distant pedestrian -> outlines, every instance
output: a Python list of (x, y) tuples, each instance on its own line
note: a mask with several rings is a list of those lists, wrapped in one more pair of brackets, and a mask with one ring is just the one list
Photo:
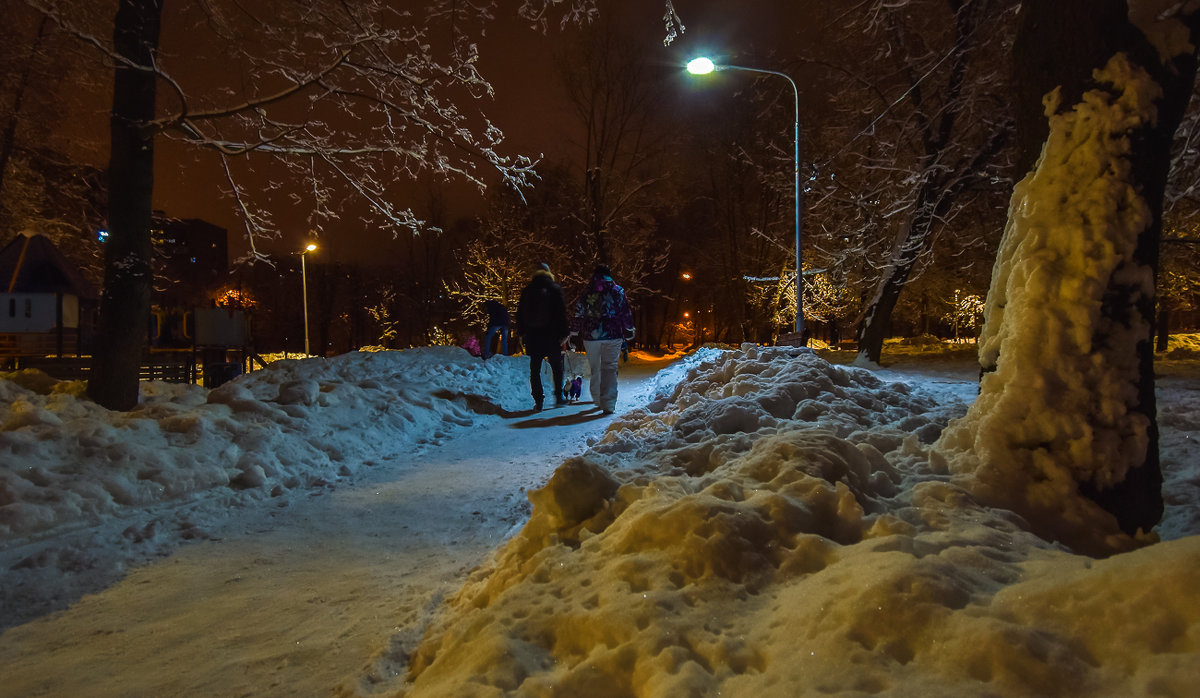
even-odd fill
[(556, 282), (547, 264), (541, 263), (535, 268), (531, 280), (521, 293), (517, 311), (517, 328), (530, 361), (530, 382), (531, 392), (537, 411), (543, 408), (545, 395), (541, 378), (541, 366), (543, 359), (549, 362), (553, 377), (552, 387), (557, 407), (565, 402), (561, 389), (563, 382), (563, 363), (562, 346), (566, 339), (569, 329), (566, 314), (566, 305), (561, 287)]
[(508, 310), (499, 300), (490, 299), (484, 302), (484, 308), (488, 315), (488, 322), (482, 347), (482, 357), (485, 361), (491, 356), (494, 337), (499, 333), (500, 339), (500, 355), (508, 355), (508, 340), (510, 317)]
[(608, 266), (602, 264), (596, 267), (589, 285), (575, 304), (571, 327), (572, 335), (579, 335), (583, 340), (590, 370), (589, 391), (594, 402), (606, 415), (615, 412), (618, 393), (617, 377), (619, 361), (624, 343), (633, 338), (635, 330), (632, 311), (628, 303), (624, 289), (615, 282)]
[(575, 375), (571, 380), (566, 383), (564, 389), (568, 402), (573, 402), (579, 400), (581, 396), (583, 379), (581, 375)]

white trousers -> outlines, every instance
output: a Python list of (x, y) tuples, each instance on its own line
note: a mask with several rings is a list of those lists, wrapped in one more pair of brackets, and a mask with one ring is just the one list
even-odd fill
[(623, 339), (611, 339), (609, 340), (585, 340), (584, 344), (590, 372), (589, 385), (589, 392), (594, 403), (603, 410), (611, 412), (615, 411), (618, 394), (618, 367)]

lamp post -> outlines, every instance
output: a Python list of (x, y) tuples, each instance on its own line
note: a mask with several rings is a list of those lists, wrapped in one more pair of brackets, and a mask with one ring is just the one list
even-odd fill
[(795, 253), (796, 299), (797, 308), (794, 329), (798, 335), (804, 331), (804, 315), (802, 269), (802, 246), (801, 248), (803, 195), (800, 183), (800, 147), (799, 92), (794, 80), (782, 72), (734, 65), (717, 64), (707, 57), (700, 57), (694, 59), (687, 64), (688, 73), (702, 75), (721, 70), (738, 70), (779, 76), (785, 78), (793, 89), (795, 101), (794, 140), (794, 188)]
[(302, 279), (302, 296), (304, 331), (304, 349), (306, 357), (310, 355), (309, 332), (307, 301), (306, 267), (305, 260), (307, 253), (311, 252), (317, 249), (315, 244), (309, 243), (299, 254), (301, 259)]

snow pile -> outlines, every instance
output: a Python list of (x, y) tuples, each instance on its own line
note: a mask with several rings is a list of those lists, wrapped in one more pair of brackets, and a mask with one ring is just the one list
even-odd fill
[(1174, 359), (1200, 359), (1200, 335), (1192, 334), (1187, 334), (1183, 335), (1173, 335), (1169, 337), (1167, 358)]
[(1080, 482), (1103, 490), (1123, 480), (1130, 468), (1144, 461), (1150, 421), (1139, 411), (1137, 345), (1151, 334), (1148, 324), (1137, 314), (1136, 305), (1153, 291), (1153, 271), (1132, 259), (1139, 234), (1149, 223), (1149, 209), (1131, 185), (1128, 132), (1153, 119), (1159, 87), (1120, 53), (1095, 78), (1109, 88), (1092, 90), (1068, 112), (1056, 115), (1058, 92), (1049, 96), (1050, 134), (1036, 170), (1016, 187), (987, 302), (988, 322), (980, 339), (980, 364), (996, 369), (983, 377), (980, 393), (967, 418), (947, 430), (940, 447), (953, 471), (975, 474), (972, 491), (985, 501), (1017, 509), (1045, 534), (1097, 551), (1123, 545), (1114, 520), (1092, 502), (1076, 494)]
[(864, 370), (837, 368), (808, 353), (747, 347), (742, 351), (695, 357), (686, 381), (642, 410), (627, 414), (588, 454), (566, 461), (544, 488), (530, 493), (534, 507), (529, 524), (454, 596), (411, 660), (412, 695), (765, 695), (901, 691), (907, 695), (1188, 694), (1200, 676), (1200, 609), (1189, 599), (1200, 576), (1200, 538), (1181, 539), (1099, 562), (1072, 554), (1027, 532), (1020, 517), (980, 505), (945, 473), (931, 470), (928, 449), (947, 420), (965, 412), (963, 403), (943, 402), (903, 384), (886, 385)]
[(275, 508), (353, 480), (373, 468), (394, 468), (406, 461), (397, 459), (427, 445), (438, 444), (460, 429), (484, 425), (530, 408), (527, 358), (498, 356), (483, 362), (457, 347), (430, 347), (398, 352), (355, 352), (328, 359), (283, 360), (214, 389), (157, 382), (142, 383), (142, 404), (130, 413), (108, 412), (83, 397), (83, 382), (58, 382), (35, 370), (0, 375), (0, 627), (38, 616), (121, 579), (130, 566), (171, 552), (185, 541), (212, 539), (221, 522), (235, 509), (270, 502)]
[(144, 383), (141, 405), (129, 413), (110, 412), (81, 397), (82, 382), (56, 382), (35, 371), (0, 375), (0, 477), (0, 539), (42, 533), (66, 523), (87, 523), (161, 502), (178, 501), (219, 488), (226, 494), (247, 491), (245, 497), (259, 498), (349, 475), (382, 451), (407, 449), (439, 440), (456, 428), (473, 424), (481, 411), (495, 413), (529, 407), (520, 397), (528, 391), (526, 362), (508, 356), (484, 363), (456, 347), (433, 347), (403, 352), (352, 353), (332, 358), (281, 361), (210, 391), (194, 385)]

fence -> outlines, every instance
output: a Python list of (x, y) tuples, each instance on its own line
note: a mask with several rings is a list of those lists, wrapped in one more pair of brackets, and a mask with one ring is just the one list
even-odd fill
[[(156, 380), (175, 383), (190, 383), (196, 379), (196, 365), (190, 351), (164, 351), (154, 350), (144, 355), (139, 372), (139, 380)], [(37, 369), (58, 380), (75, 380), (86, 379), (91, 369), (91, 357), (14, 356), (7, 359), (8, 370)]]

